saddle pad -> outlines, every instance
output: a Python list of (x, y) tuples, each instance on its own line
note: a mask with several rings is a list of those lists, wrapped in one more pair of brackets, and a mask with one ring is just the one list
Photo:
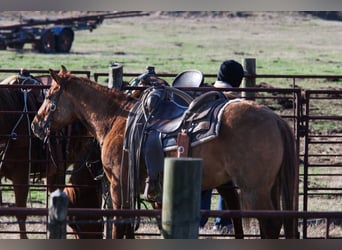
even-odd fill
[[(234, 102), (238, 102), (242, 99), (235, 99), (223, 102), (219, 100), (215, 103), (213, 103), (214, 107), (212, 112), (206, 113), (212, 117), (206, 117), (198, 121), (197, 122), (196, 126), (191, 127), (188, 131), (190, 138), (190, 143), (191, 147), (204, 143), (215, 138), (219, 135), (219, 131), (221, 123), (222, 114), (225, 107), (230, 104)], [(175, 150), (177, 149), (177, 134), (162, 134), (162, 140), (164, 152)]]

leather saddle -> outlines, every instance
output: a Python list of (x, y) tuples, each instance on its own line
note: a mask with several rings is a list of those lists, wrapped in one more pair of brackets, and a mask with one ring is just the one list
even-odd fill
[[(180, 88), (187, 87), (196, 88), (200, 87), (204, 85), (204, 76), (202, 72), (198, 70), (192, 69), (194, 70), (187, 70), (180, 73), (176, 76), (171, 85), (176, 88)], [(201, 92), (191, 91), (186, 91), (186, 93), (193, 97), (197, 96), (201, 94)], [(179, 100), (176, 96), (175, 101), (177, 102), (184, 105), (184, 104), (180, 98)]]
[(199, 87), (204, 84), (204, 77), (202, 72), (198, 70), (187, 70), (178, 74), (173, 81), (172, 84), (173, 87)]
[[(222, 108), (227, 104), (228, 100), (226, 96), (220, 92), (216, 91), (207, 92), (199, 96), (194, 99), (184, 92), (175, 88), (166, 86), (155, 86), (145, 90), (140, 100), (134, 106), (131, 110), (126, 123), (126, 131), (124, 145), (124, 150), (129, 152), (129, 166), (133, 172), (138, 171), (141, 157), (144, 159), (148, 174), (145, 190), (145, 198), (149, 200), (160, 200), (162, 175), (165, 151), (178, 150), (177, 138), (181, 131), (186, 132), (189, 138), (189, 147), (199, 144), (217, 137), (220, 125), (220, 116)], [(178, 104), (179, 99), (188, 106)], [(152, 196), (160, 198), (148, 198)]]

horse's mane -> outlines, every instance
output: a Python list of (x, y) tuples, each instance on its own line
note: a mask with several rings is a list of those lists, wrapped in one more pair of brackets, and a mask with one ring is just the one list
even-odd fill
[[(18, 111), (22, 111), (24, 107), (24, 98), (23, 93), (20, 89), (16, 89), (0, 88), (0, 109), (4, 111), (14, 110)], [(27, 101), (27, 107), (29, 111), (34, 111), (38, 110), (39, 107), (32, 95), (28, 92)]]
[(127, 98), (131, 99), (127, 96), (121, 91), (114, 88), (109, 88), (106, 86), (105, 86), (93, 81), (86, 77), (80, 77), (72, 75), (70, 75), (66, 78), (71, 81), (68, 82), (73, 83), (82, 84), (82, 86), (88, 88), (97, 90), (103, 93), (110, 98), (113, 98), (113, 95), (115, 95), (115, 98), (121, 100), (127, 99)]
[(3, 85), (13, 84), (17, 79), (17, 76), (15, 75), (11, 76), (10, 76), (1, 81), (0, 84)]

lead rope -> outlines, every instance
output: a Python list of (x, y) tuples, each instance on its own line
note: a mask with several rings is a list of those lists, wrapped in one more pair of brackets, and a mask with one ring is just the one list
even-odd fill
[[(21, 118), (26, 113), (28, 133), (29, 143), (28, 157), (29, 161), (28, 170), (28, 184), (27, 182), (28, 188), (28, 197), (30, 201), (30, 206), (33, 207), (32, 200), (32, 198), (30, 190), (30, 178), (32, 162), (32, 137), (30, 126), (31, 124), (29, 116), (29, 111), (27, 106), (27, 102), (28, 92), (32, 89), (22, 89), (24, 101), (24, 107), (23, 112)], [(29, 78), (25, 78), (23, 82), (22, 83), (23, 86), (28, 79)]]
[[(30, 178), (32, 162), (32, 137), (30, 126), (31, 124), (29, 115), (28, 111), (29, 112), (27, 103), (28, 93), (32, 89), (22, 89), (24, 101), (24, 107), (23, 112), (21, 117), (21, 119), (26, 112), (27, 127), (28, 129), (29, 146), (28, 155), (29, 162), (28, 169), (28, 177), (27, 181), (28, 189), (28, 197), (30, 202), (30, 206), (33, 207), (32, 200), (32, 198), (30, 190)], [(28, 78), (24, 78), (24, 81), (20, 84), (24, 85)]]
[(32, 208), (32, 199), (30, 189), (30, 178), (32, 159), (32, 137), (30, 126), (30, 121), (27, 104), (27, 100), (28, 92), (30, 90), (25, 89), (23, 90), (22, 90), (24, 94), (24, 112), (26, 112), (27, 123), (29, 142), (29, 156), (28, 154), (29, 161), (28, 178), (28, 191), (30, 203), (30, 204)]

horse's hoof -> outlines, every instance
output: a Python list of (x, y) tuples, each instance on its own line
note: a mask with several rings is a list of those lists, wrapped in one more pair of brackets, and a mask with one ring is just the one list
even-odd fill
[(150, 202), (161, 202), (162, 200), (162, 195), (160, 187), (157, 182), (146, 182), (146, 184), (144, 194), (144, 199)]

